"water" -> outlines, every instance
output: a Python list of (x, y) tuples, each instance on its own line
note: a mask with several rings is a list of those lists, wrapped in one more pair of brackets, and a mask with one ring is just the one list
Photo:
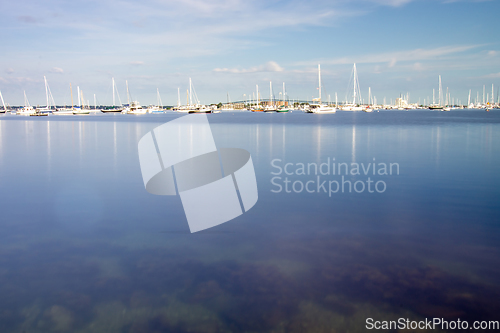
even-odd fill
[[(386, 112), (371, 113), (341, 112), (332, 115), (227, 113), (208, 116), (217, 147), (242, 147), (251, 153), (258, 181), (259, 200), (251, 210), (230, 222), (191, 235), (179, 197), (150, 195), (143, 186), (137, 151), (138, 139), (154, 128), (181, 115), (175, 114), (134, 116), (111, 115), (28, 118), (10, 115), (0, 116), (0, 242), (0, 331), (5, 332), (348, 332), (364, 331), (366, 317), (378, 320), (441, 318), (452, 320), (499, 320), (500, 236), (499, 113), (479, 111), (432, 112), (428, 111)], [(313, 173), (325, 163), (331, 164), (329, 174)], [(333, 175), (332, 162), (343, 165), (340, 174)], [(329, 183), (336, 189), (336, 182), (340, 183), (337, 193), (329, 193)], [(388, 167), (385, 175), (381, 163)], [(352, 170), (358, 164), (359, 174)]]

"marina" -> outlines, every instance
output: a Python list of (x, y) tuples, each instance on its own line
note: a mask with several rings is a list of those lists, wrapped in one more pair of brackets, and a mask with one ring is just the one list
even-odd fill
[[(256, 88), (255, 99), (229, 102), (229, 93), (227, 103), (222, 103), (205, 105), (201, 103), (194, 89), (191, 78), (189, 78), (189, 87), (186, 91), (186, 105), (181, 104), (180, 88), (177, 89), (177, 105), (171, 106), (163, 106), (159, 89), (157, 87), (157, 100), (155, 105), (151, 104), (144, 109), (137, 100), (132, 100), (130, 95), (128, 81), (125, 81), (126, 88), (127, 104), (122, 104), (114, 78), (112, 80), (112, 96), (113, 104), (97, 106), (95, 93), (94, 95), (94, 109), (90, 108), (90, 103), (85, 104), (85, 99), (81, 90), (77, 87), (78, 94), (77, 105), (73, 105), (73, 94), (70, 82), (72, 107), (56, 105), (45, 75), (44, 77), (46, 100), (46, 107), (34, 109), (30, 104), (24, 91), (24, 107), (15, 106), (7, 108), (2, 95), (3, 108), (2, 113), (9, 112), (21, 115), (40, 115), (51, 114), (66, 115), (70, 113), (77, 115), (83, 115), (93, 113), (116, 113), (140, 115), (145, 114), (158, 114), (170, 111), (189, 114), (194, 113), (215, 113), (240, 111), (263, 112), (277, 112), (302, 111), (307, 113), (326, 114), (338, 111), (357, 111), (370, 112), (382, 110), (395, 110), (406, 111), (424, 109), (439, 111), (449, 111), (459, 109), (482, 109), (488, 111), (500, 108), (500, 93), (495, 94), (493, 83), (491, 89), (491, 95), (487, 94), (483, 85), (483, 98), (480, 102), (478, 91), (475, 101), (471, 100), (471, 89), (468, 96), (467, 104), (463, 104), (458, 100), (452, 99), (448, 87), (445, 98), (443, 92), (441, 74), (438, 78), (438, 99), (436, 103), (435, 89), (432, 90), (432, 102), (428, 98), (429, 103), (410, 103), (409, 93), (396, 99), (394, 104), (386, 104), (386, 97), (383, 104), (378, 104), (376, 96), (372, 96), (371, 86), (368, 90), (367, 104), (365, 103), (361, 93), (356, 65), (354, 63), (350, 78), (347, 92), (344, 102), (339, 103), (336, 92), (335, 103), (322, 103), (322, 81), (320, 64), (318, 64), (318, 97), (309, 101), (289, 99), (283, 81), (283, 91), (279, 93), (282, 99), (275, 98), (272, 82), (269, 82), (269, 99), (262, 99), (258, 84)], [(120, 104), (116, 103), (115, 93), (118, 98)]]

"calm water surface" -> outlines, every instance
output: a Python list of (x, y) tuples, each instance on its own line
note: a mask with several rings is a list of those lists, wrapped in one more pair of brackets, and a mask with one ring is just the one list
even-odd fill
[[(242, 147), (251, 153), (257, 178), (260, 199), (251, 210), (230, 222), (191, 235), (179, 197), (150, 195), (144, 188), (137, 153), (137, 141), (154, 127), (180, 116), (176, 114), (134, 116), (114, 115), (27, 118), (11, 115), (0, 115), (0, 332), (364, 332), (367, 317), (379, 320), (438, 318), (469, 320), (500, 320), (500, 113), (479, 111), (425, 112), (384, 112), (374, 113), (339, 112), (334, 115), (225, 113), (208, 116), (217, 147)], [(302, 173), (301, 166), (335, 163), (350, 167), (339, 174)], [(376, 163), (377, 170), (364, 173), (363, 168)], [(338, 181), (339, 191), (328, 194), (330, 181), (335, 190)], [(288, 163), (288, 175), (278, 171)], [(371, 182), (371, 194), (367, 187), (368, 176)], [(325, 180), (326, 193), (320, 185)]]

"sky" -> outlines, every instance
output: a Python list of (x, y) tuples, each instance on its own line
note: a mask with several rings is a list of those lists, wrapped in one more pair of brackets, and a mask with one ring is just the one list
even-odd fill
[(75, 96), (79, 86), (92, 105), (95, 93), (98, 104), (112, 104), (112, 77), (116, 83), (122, 102), (126, 101), (126, 80), (132, 98), (143, 105), (156, 104), (159, 90), (163, 105), (177, 104), (178, 88), (184, 105), (190, 77), (200, 102), (206, 104), (249, 99), (258, 85), (262, 98), (269, 98), (271, 81), (275, 98), (280, 98), (284, 82), (288, 99), (310, 100), (318, 95), (318, 63), (321, 67), (323, 100), (343, 101), (352, 89), (348, 85), (354, 62), (356, 63), (362, 97), (367, 101), (369, 88), (380, 104), (385, 98), (388, 103), (401, 95), (409, 94), (410, 102), (429, 102), (434, 89), (438, 91), (438, 75), (442, 77), (443, 90), (448, 89), (452, 98), (465, 104), (471, 89), (472, 99), (483, 98), (483, 86), (490, 99), (493, 85), (495, 98), (500, 87), (500, 41), (498, 27), (499, 0), (312, 0), (306, 1), (262, 0), (141, 0), (76, 0), (12, 1), (0, 0), (0, 91), (9, 105), (24, 105), (24, 90), (31, 105), (45, 105), (44, 75), (57, 105), (71, 103), (70, 82)]

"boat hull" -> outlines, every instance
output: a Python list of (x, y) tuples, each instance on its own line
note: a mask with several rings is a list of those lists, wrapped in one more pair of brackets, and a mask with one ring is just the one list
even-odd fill
[(192, 110), (187, 112), (190, 114), (203, 113), (212, 113), (212, 110)]
[(120, 113), (124, 110), (120, 109), (111, 109), (107, 110), (101, 110), (102, 113)]
[(346, 111), (364, 111), (362, 107), (352, 106), (348, 106), (350, 107), (343, 107), (339, 110)]

